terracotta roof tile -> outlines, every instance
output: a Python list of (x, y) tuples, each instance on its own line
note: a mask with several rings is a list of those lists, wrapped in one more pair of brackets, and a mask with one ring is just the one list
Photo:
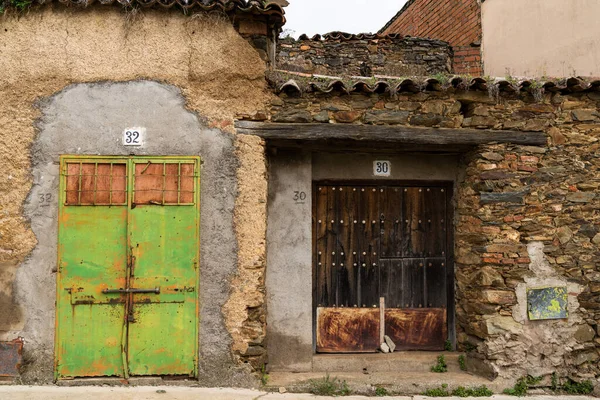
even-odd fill
[(282, 7), (278, 4), (260, 0), (34, 0), (40, 4), (60, 3), (69, 6), (87, 7), (95, 3), (103, 5), (111, 5), (132, 6), (170, 8), (176, 6), (186, 10), (195, 10), (209, 12), (213, 11), (222, 12), (229, 14), (248, 14), (269, 16), (271, 24), (279, 28), (285, 23), (284, 11)]
[(371, 78), (359, 77), (339, 77), (305, 74), (286, 71), (273, 71), (267, 74), (267, 78), (275, 92), (279, 93), (284, 92), (300, 94), (315, 92), (322, 93), (330, 93), (336, 91), (342, 93), (352, 93), (356, 92), (369, 93), (382, 93), (396, 94), (404, 92), (410, 92), (415, 93), (423, 91), (443, 92), (447, 91), (466, 90), (486, 91), (492, 93), (511, 93), (526, 92), (533, 93), (537, 91), (569, 93), (595, 91), (600, 91), (600, 78), (593, 78), (571, 77), (572, 78), (538, 80), (528, 79), (514, 79), (454, 76), (443, 77), (404, 77), (376, 76)]

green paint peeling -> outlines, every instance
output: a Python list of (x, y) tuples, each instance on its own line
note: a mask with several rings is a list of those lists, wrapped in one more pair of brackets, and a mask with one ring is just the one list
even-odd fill
[[(61, 157), (61, 183), (60, 187), (55, 375), (57, 379), (98, 376), (173, 375), (197, 376), (198, 326), (200, 163), (199, 157)], [(136, 194), (147, 199), (135, 205)]]
[(539, 320), (562, 319), (568, 318), (568, 295), (566, 287), (546, 287), (544, 288), (532, 288), (527, 290), (527, 295), (528, 315), (530, 320)]

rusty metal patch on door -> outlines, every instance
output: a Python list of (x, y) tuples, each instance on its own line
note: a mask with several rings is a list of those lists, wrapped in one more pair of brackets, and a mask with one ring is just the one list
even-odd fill
[(23, 340), (19, 338), (9, 342), (0, 342), (0, 377), (13, 377), (19, 375), (18, 371), (22, 361)]
[(379, 308), (317, 308), (317, 352), (331, 353), (354, 352), (358, 353), (371, 352), (376, 352), (379, 346), (380, 314)]
[(547, 287), (545, 288), (536, 288), (527, 290), (527, 297), (528, 315), (530, 320), (539, 320), (562, 319), (568, 318), (568, 302), (567, 287)]

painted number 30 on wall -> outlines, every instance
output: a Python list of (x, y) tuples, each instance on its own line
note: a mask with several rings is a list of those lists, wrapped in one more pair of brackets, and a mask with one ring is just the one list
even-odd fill
[(128, 128), (123, 131), (123, 146), (142, 146), (144, 143), (144, 141), (146, 130), (145, 128), (141, 128)]

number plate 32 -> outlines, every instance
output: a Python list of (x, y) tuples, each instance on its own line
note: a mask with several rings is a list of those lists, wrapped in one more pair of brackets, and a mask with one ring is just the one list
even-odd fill
[(123, 131), (123, 146), (143, 146), (146, 132), (146, 128), (141, 128), (128, 128)]

